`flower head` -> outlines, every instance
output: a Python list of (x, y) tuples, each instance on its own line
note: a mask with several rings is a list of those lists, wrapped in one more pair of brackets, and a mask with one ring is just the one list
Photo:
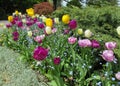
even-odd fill
[(116, 79), (120, 80), (120, 72), (119, 72), (115, 74)]
[(56, 65), (60, 64), (61, 60), (60, 57), (55, 57), (53, 60), (54, 64)]
[(70, 17), (67, 13), (66, 15), (63, 15), (62, 18), (62, 22), (66, 24), (68, 24), (70, 21)]
[(92, 33), (89, 29), (84, 32), (85, 37), (90, 38), (92, 35)]
[(69, 37), (68, 40), (69, 44), (74, 44), (77, 40), (77, 38), (73, 37)]
[(77, 27), (77, 23), (76, 20), (71, 20), (69, 23), (70, 30), (71, 29), (75, 29)]
[(118, 34), (119, 36), (120, 34), (120, 26), (118, 26), (116, 30)]
[(19, 33), (16, 31), (15, 30), (12, 34), (14, 42), (15, 41), (17, 41), (19, 37)]
[(78, 34), (81, 34), (79, 35), (83, 34), (83, 29), (78, 29)]
[(40, 22), (36, 22), (37, 26), (41, 29), (42, 29), (46, 26), (44, 24)]
[(51, 18), (47, 18), (46, 21), (46, 26), (52, 27), (53, 25), (53, 20)]
[(34, 59), (39, 61), (43, 60), (47, 57), (48, 53), (48, 50), (40, 46), (39, 46), (36, 48), (35, 49), (33, 53), (33, 57)]
[(13, 21), (13, 16), (8, 16), (8, 21), (11, 22)]
[(82, 47), (90, 47), (92, 44), (90, 40), (88, 39), (82, 39), (81, 41), (81, 38), (78, 42), (79, 46)]
[(113, 51), (111, 50), (104, 50), (101, 56), (102, 56), (102, 58), (106, 61), (110, 62), (114, 61), (115, 57)]
[(34, 9), (32, 8), (28, 8), (30, 9), (26, 9), (26, 11), (29, 16), (33, 16), (34, 14)]
[(54, 18), (54, 22), (57, 24), (59, 24), (59, 18)]
[(114, 49), (115, 47), (116, 49), (116, 44), (117, 46), (116, 42), (106, 42), (105, 45), (106, 48), (110, 50)]
[(36, 42), (41, 43), (42, 41), (45, 37), (45, 35), (39, 35), (41, 36), (36, 36), (34, 39)]
[(18, 27), (22, 27), (23, 25), (22, 21), (17, 21), (16, 23)]
[(33, 36), (32, 35), (32, 31), (29, 31), (27, 32), (29, 37)]
[(51, 27), (47, 26), (45, 29), (45, 33), (49, 35), (50, 33), (51, 35), (52, 31)]
[(92, 43), (92, 47), (95, 48), (99, 48), (100, 46), (99, 42), (97, 40), (93, 40), (91, 41)]

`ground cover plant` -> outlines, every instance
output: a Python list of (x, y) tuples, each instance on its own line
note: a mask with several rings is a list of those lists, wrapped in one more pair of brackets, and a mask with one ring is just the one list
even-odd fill
[[(84, 23), (80, 22), (74, 18), (68, 14), (62, 14), (61, 16), (52, 18), (43, 16), (44, 15), (40, 16), (36, 14), (34, 14), (34, 10), (31, 8), (26, 10), (28, 14), (21, 14), (17, 11), (16, 10), (13, 16), (9, 16), (8, 19), (11, 22), (6, 25), (7, 28), (4, 31), (2, 37), (1, 45), (9, 47), (18, 52), (22, 55), (19, 60), (22, 61), (27, 62), (32, 69), (38, 71), (49, 79), (48, 84), (52, 86), (85, 86), (105, 86), (118, 85), (120, 84), (119, 79), (120, 81), (120, 65), (119, 67), (120, 59), (120, 58), (118, 53), (115, 52), (119, 52), (119, 47), (118, 41), (116, 41), (111, 38), (113, 40), (105, 41), (104, 38), (106, 37), (110, 38), (108, 34), (108, 36), (103, 35), (101, 36), (98, 32), (97, 36), (94, 30), (93, 33), (91, 28), (91, 30), (87, 28), (83, 29), (82, 28), (82, 24), (85, 25)], [(118, 26), (116, 33), (119, 33), (116, 35), (119, 35), (120, 31), (120, 29)], [(100, 37), (99, 39), (97, 38)], [(103, 39), (101, 38), (104, 37)]]

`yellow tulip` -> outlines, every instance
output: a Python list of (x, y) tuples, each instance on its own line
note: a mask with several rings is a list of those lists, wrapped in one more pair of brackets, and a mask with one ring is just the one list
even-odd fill
[(15, 13), (17, 15), (20, 13), (16, 10)]
[(29, 16), (33, 16), (34, 14), (34, 9), (32, 8), (28, 8), (30, 9), (26, 9), (26, 11)]
[(8, 21), (11, 22), (13, 21), (13, 16), (8, 16)]
[(116, 30), (118, 35), (120, 35), (120, 26), (118, 26)]
[(53, 26), (53, 22), (51, 18), (47, 18), (46, 21), (46, 26), (52, 27)]
[(62, 22), (66, 24), (68, 24), (70, 20), (70, 16), (66, 14), (67, 15), (63, 15), (62, 18)]
[(83, 34), (83, 29), (78, 29), (78, 34), (81, 34), (79, 35)]
[(48, 35), (52, 33), (52, 31), (51, 27), (47, 26), (45, 29), (45, 30)]
[(32, 35), (32, 31), (28, 31), (28, 36), (31, 37)]

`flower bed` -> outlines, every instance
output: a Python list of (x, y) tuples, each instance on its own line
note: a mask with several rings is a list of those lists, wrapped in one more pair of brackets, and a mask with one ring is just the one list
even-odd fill
[[(79, 23), (74, 19), (71, 19), (69, 15), (67, 14), (63, 15), (61, 21), (59, 21), (59, 18), (48, 18), (44, 16), (34, 15), (34, 12), (32, 8), (31, 8), (27, 10), (27, 14), (23, 15), (17, 11), (15, 12), (13, 16), (9, 16), (8, 19), (11, 22), (6, 25), (7, 29), (5, 29), (2, 44), (11, 48), (23, 55), (20, 59), (20, 60), (28, 62), (31, 67), (35, 70), (39, 71), (43, 74), (50, 80), (49, 84), (53, 86), (78, 86), (82, 85), (87, 86), (92, 86), (96, 85), (101, 86), (99, 85), (108, 86), (113, 84), (115, 85), (119, 85), (120, 76), (119, 71), (120, 66), (119, 68), (120, 59), (114, 52), (114, 51), (117, 47), (117, 43), (114, 41), (105, 42), (102, 40), (97, 40), (93, 38), (95, 34), (88, 29), (85, 30), (78, 28)], [(114, 71), (114, 66), (118, 66), (118, 69)]]

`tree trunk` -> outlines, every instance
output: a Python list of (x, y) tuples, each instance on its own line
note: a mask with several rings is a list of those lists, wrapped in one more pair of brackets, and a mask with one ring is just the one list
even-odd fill
[(54, 10), (56, 10), (57, 6), (57, 0), (53, 0)]

